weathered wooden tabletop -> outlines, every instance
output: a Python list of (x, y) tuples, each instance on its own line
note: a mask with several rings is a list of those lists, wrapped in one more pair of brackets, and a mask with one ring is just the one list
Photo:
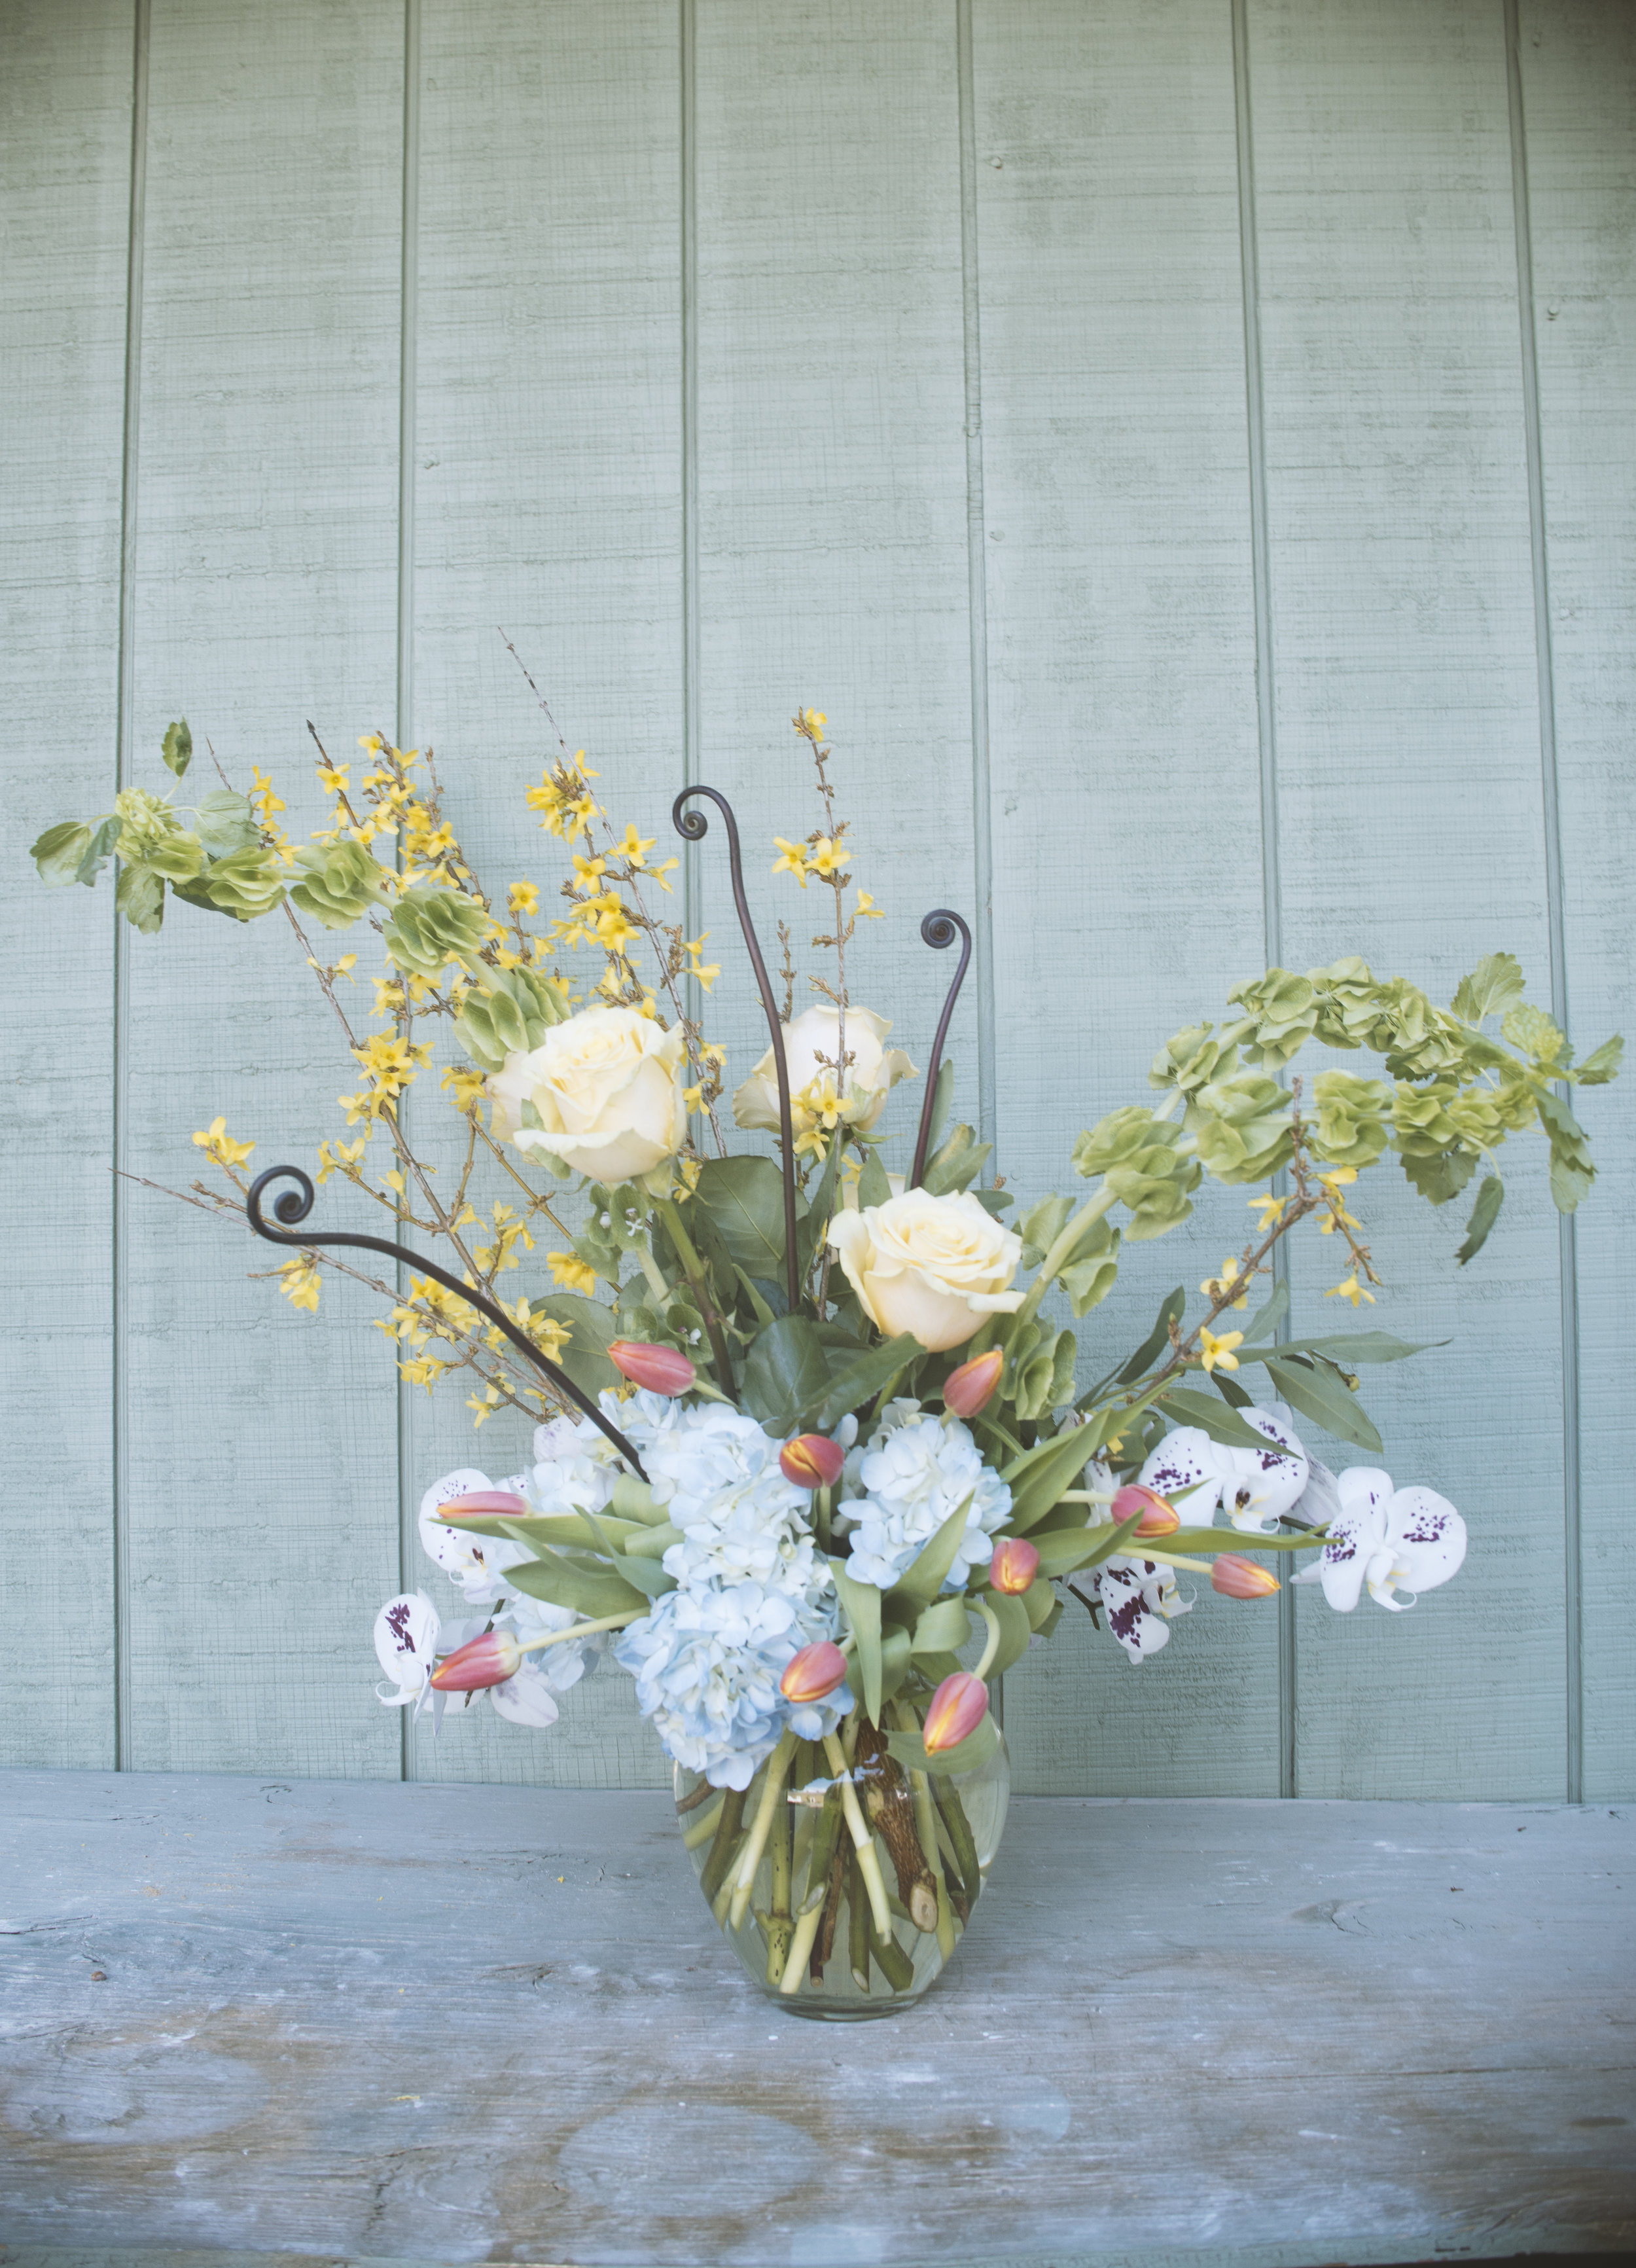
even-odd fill
[(3, 1777), (0, 2256), (7, 2264), (290, 2253), (346, 2260), (789, 2264), (1228, 2260), (1273, 2268), (1636, 2244), (1636, 1825), (1621, 1811), (1488, 1806), (1035, 1800), (1016, 1805), (987, 1896), (950, 1972), (917, 2012), (875, 2024), (802, 2022), (756, 1995), (708, 1921), (664, 1797), (456, 1786), (23, 1772)]

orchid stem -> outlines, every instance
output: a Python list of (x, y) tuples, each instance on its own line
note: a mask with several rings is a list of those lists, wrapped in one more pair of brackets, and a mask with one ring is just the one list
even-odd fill
[(645, 1605), (639, 1609), (627, 1610), (617, 1615), (589, 1621), (521, 1642), (517, 1650), (525, 1653), (556, 1644), (572, 1641), (587, 1636), (623, 1627), (649, 1612), (651, 1609)]

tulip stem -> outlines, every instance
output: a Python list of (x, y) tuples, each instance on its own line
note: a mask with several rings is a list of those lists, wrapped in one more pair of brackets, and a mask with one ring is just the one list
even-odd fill
[(827, 1878), (811, 1892), (796, 1923), (779, 1986), (781, 1995), (793, 1995), (799, 1988), (818, 1932), (827, 1893)]
[[(942, 1958), (946, 1961), (952, 1953), (954, 1943), (953, 1917), (937, 1836), (936, 1815), (928, 1772), (912, 1767), (908, 1773), (918, 1839), (934, 1880), (937, 1900), (936, 1935)], [(892, 1716), (899, 1730), (912, 1734), (921, 1730), (911, 1710), (899, 1701), (892, 1704)]]
[(623, 1627), (651, 1611), (650, 1606), (646, 1605), (616, 1615), (583, 1622), (565, 1629), (519, 1642), (518, 1652), (525, 1653), (556, 1644), (572, 1641), (587, 1636)]
[(679, 1211), (673, 1199), (659, 1200), (657, 1210), (678, 1255), (698, 1307), (709, 1339), (720, 1388), (730, 1398), (735, 1392), (734, 1380), (721, 1320), (709, 1293), (699, 1255), (681, 1221)]
[(789, 1764), (795, 1750), (796, 1736), (787, 1728), (768, 1761), (756, 1814), (733, 1876), (734, 1889), (729, 1910), (730, 1926), (735, 1930), (740, 1927), (750, 1903), (755, 1874), (773, 1825)]
[(684, 1847), (692, 1850), (702, 1843), (713, 1839), (722, 1817), (725, 1802), (724, 1797), (718, 1797), (718, 1801), (686, 1828), (683, 1837)]
[(988, 1638), (973, 1674), (979, 1683), (985, 1680), (1001, 1646), (1002, 1634), (999, 1620), (986, 1599), (979, 1595), (974, 1602), (988, 1626)]
[(870, 1827), (865, 1821), (839, 1738), (833, 1733), (825, 1735), (824, 1747), (831, 1771), (840, 1783), (842, 1811), (853, 1844), (877, 1930), (883, 1937), (890, 1935), (891, 1919), (885, 1889)]

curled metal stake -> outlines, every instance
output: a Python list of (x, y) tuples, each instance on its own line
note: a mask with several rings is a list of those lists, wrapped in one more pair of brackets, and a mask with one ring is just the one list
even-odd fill
[(261, 1211), (262, 1194), (270, 1182), (288, 1180), (298, 1185), (274, 1199), (272, 1210), (276, 1220), (292, 1226), (306, 1219), (314, 1202), (314, 1184), (302, 1168), (280, 1165), (260, 1173), (249, 1188), (245, 1208), (251, 1229), (269, 1242), (300, 1248), (341, 1247), (374, 1251), (401, 1262), (437, 1282), (484, 1315), (549, 1381), (554, 1392), (574, 1403), (603, 1433), (640, 1478), (646, 1482), (647, 1475), (632, 1445), (561, 1369), (532, 1344), (504, 1312), (482, 1293), (403, 1245), (367, 1235), (337, 1233), (317, 1235), (295, 1233), (268, 1226)]
[(749, 912), (744, 884), (738, 830), (733, 811), (725, 798), (712, 787), (699, 785), (684, 789), (674, 800), (671, 817), (678, 833), (688, 842), (701, 842), (708, 833), (708, 822), (702, 812), (683, 810), (691, 797), (702, 796), (715, 803), (723, 816), (727, 832), (732, 889), (738, 921), (750, 956), (770, 1031), (777, 1082), (781, 1145), (786, 1248), (785, 1258), (789, 1310), (793, 1314), (797, 1311), (800, 1275), (796, 1241), (796, 1184), (790, 1090), (783, 1034), (771, 983)]
[(972, 954), (972, 935), (966, 922), (952, 909), (940, 909), (928, 913), (921, 924), (921, 940), (935, 949), (947, 949), (957, 932), (962, 941), (960, 959), (938, 1023), (925, 1079), (925, 1090), (913, 1160), (905, 1189), (920, 1186), (924, 1171), (943, 1050), (955, 1005), (966, 974)]

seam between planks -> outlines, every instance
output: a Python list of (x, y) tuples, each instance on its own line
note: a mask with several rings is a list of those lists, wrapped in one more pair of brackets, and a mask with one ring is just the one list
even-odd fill
[[(1282, 957), (1277, 742), (1270, 555), (1268, 531), (1250, 41), (1247, 0), (1231, 0), (1231, 13), (1255, 639), (1265, 958), (1269, 967), (1280, 964)], [(1298, 1794), (1296, 1610), (1294, 1594), (1287, 1580), (1280, 1587), (1278, 1604), (1279, 1793), (1288, 1799)], [(1288, 1253), (1282, 1242), (1273, 1248), (1273, 1290), (1288, 1285)], [(1273, 1184), (1275, 1193), (1285, 1194), (1288, 1176), (1280, 1173)], [(1288, 1336), (1288, 1314), (1274, 1329), (1277, 1339)]]
[[(113, 1744), (116, 1771), (131, 1770), (131, 1669), (128, 1628), (130, 1585), (128, 1524), (128, 1443), (124, 1409), (128, 1379), (123, 1323), (127, 1279), (128, 1210), (122, 1189), (128, 1008), (128, 927), (112, 909), (114, 966), (113, 1069), (111, 1123), (111, 1549), (113, 1562)], [(146, 153), (150, 40), (150, 0), (135, 0), (133, 13), (131, 144), (128, 188), (125, 344), (121, 451), (114, 770), (116, 793), (126, 785), (133, 740), (135, 621), (141, 388)]]
[[(394, 736), (400, 749), (412, 746), (414, 725), (414, 669), (418, 263), (418, 208), (420, 148), (421, 0), (405, 0), (404, 24), (400, 232), (399, 449)], [(408, 1589), (418, 1531), (414, 1489), (414, 1430), (408, 1388), (393, 1360), (397, 1481), (399, 1591)], [(414, 1731), (407, 1711), (401, 1712), (400, 1774), (407, 1781), (417, 1778)], [(407, 1296), (407, 1270), (397, 1261), (393, 1277), (400, 1301)]]
[(980, 312), (972, 0), (956, 0), (967, 523), (972, 781), (973, 828), (974, 943), (977, 968), (979, 1139), (996, 1140), (995, 1011), (993, 942), (993, 867), (987, 624), (986, 543), (980, 351)]
[[(680, 434), (683, 762), (681, 786), (695, 785), (701, 779), (698, 446), (697, 33), (696, 0), (679, 0), (680, 379)], [(698, 937), (703, 925), (700, 898), (700, 849), (694, 842), (685, 840), (682, 857), (686, 935)], [(702, 1015), (701, 988), (691, 974), (684, 981), (688, 1015), (697, 1022)], [(695, 1139), (701, 1123), (694, 1118)]]
[[(1504, 24), (1538, 696), (1542, 798), (1552, 1015), (1564, 1029), (1567, 1021), (1566, 954), (1553, 661), (1525, 120), (1521, 57), (1519, 0), (1504, 0)], [(1563, 1415), (1566, 1797), (1571, 1803), (1583, 1799), (1583, 1754), (1581, 1489), (1576, 1231), (1572, 1213), (1559, 1216)], [(1555, 1091), (1566, 1104), (1568, 1089), (1560, 1084)]]

